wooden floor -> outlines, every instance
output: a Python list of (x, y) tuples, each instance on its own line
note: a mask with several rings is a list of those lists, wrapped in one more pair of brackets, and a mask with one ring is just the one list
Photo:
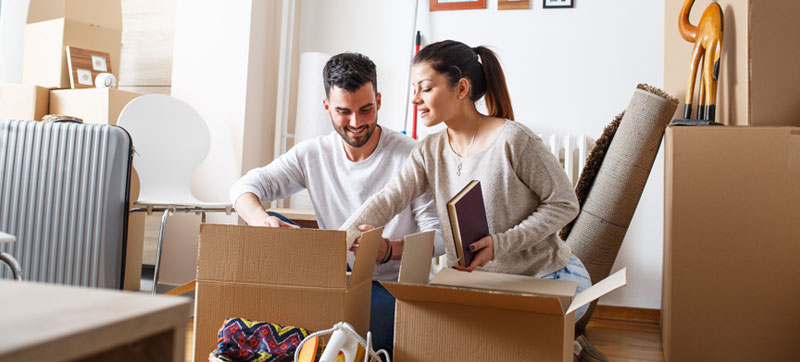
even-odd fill
[(664, 361), (659, 323), (659, 311), (655, 310), (598, 306), (593, 315), (591, 320), (586, 329), (586, 336), (593, 346), (602, 352), (612, 361), (617, 362), (634, 361), (639, 362)]
[[(607, 356), (611, 361), (618, 362), (634, 361), (639, 362), (659, 362), (664, 361), (661, 343), (661, 337), (658, 322), (658, 310), (652, 310), (599, 306), (595, 312), (586, 330), (586, 336), (593, 345)], [(186, 361), (191, 362), (193, 349), (193, 320), (189, 320), (187, 328)]]

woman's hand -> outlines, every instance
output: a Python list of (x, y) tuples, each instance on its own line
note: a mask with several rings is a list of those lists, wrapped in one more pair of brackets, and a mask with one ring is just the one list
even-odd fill
[(492, 260), (494, 256), (493, 247), (493, 240), (490, 235), (482, 238), (469, 246), (470, 251), (476, 252), (476, 253), (470, 265), (466, 268), (459, 265), (452, 266), (458, 270), (470, 272), (479, 267), (483, 267), (487, 263)]
[[(380, 243), (378, 251), (376, 257), (376, 264), (386, 259), (387, 254), (389, 250), (389, 239), (383, 238), (384, 242)], [(360, 236), (354, 242), (353, 246), (349, 249), (357, 255), (358, 250), (360, 245)], [(359, 231), (364, 232), (374, 229), (375, 227), (371, 225), (364, 224), (357, 227)]]

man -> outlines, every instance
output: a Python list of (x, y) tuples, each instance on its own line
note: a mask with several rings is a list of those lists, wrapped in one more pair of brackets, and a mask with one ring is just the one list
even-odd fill
[[(323, 84), (327, 93), (322, 105), (330, 116), (335, 132), (300, 143), (265, 167), (251, 170), (233, 186), (230, 196), (238, 214), (249, 224), (276, 227), (293, 227), (289, 223), (265, 212), (260, 202), (285, 198), (305, 188), (309, 191), (319, 227), (323, 229), (336, 229), (367, 199), (382, 188), (397, 173), (415, 145), (415, 141), (397, 132), (383, 128), (377, 124), (377, 114), (381, 104), (381, 95), (377, 90), (376, 66), (368, 57), (356, 53), (343, 53), (330, 58), (323, 69)], [(381, 244), (373, 278), (370, 329), (373, 334), (375, 349), (384, 348), (391, 353), (394, 323), (394, 297), (376, 281), (396, 281), (403, 248), (403, 236), (421, 231), (436, 230), (434, 257), (444, 253), (441, 234), (435, 207), (431, 194), (427, 193), (385, 225), (383, 233), (385, 242)], [(354, 260), (352, 253), (348, 253), (348, 263)]]

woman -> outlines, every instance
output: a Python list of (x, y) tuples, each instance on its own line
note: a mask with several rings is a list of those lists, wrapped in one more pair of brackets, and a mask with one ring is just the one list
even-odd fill
[[(429, 127), (443, 122), (447, 128), (421, 140), (398, 175), (379, 193), (371, 196), (340, 228), (347, 231), (349, 241), (356, 240), (362, 231), (385, 223), (418, 196), (430, 189), (434, 195), (449, 262), (453, 264), (456, 258), (446, 203), (471, 180), (479, 180), (482, 188), (490, 234), (469, 246), (476, 254), (471, 264), (466, 267), (455, 265), (456, 269), (470, 271), (477, 269), (487, 271), (577, 281), (579, 292), (589, 287), (591, 282), (584, 266), (555, 233), (574, 218), (579, 210), (576, 196), (559, 162), (546, 148), (541, 139), (525, 126), (515, 121), (502, 69), (494, 53), (485, 47), (472, 48), (460, 42), (448, 40), (426, 46), (413, 59), (412, 77), (415, 94), (413, 99), (423, 123)], [(480, 114), (474, 104), (484, 96), (488, 115)], [(379, 258), (387, 258), (388, 248), (381, 248)], [(576, 311), (575, 320), (579, 320), (587, 308)]]

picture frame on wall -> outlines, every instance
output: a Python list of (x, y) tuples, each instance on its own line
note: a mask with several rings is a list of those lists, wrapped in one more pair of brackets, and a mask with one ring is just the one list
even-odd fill
[(574, 0), (543, 0), (543, 8), (572, 8), (574, 5)]
[(530, 0), (498, 0), (498, 10), (517, 10), (530, 9)]
[(430, 0), (430, 11), (453, 10), (476, 9), (486, 9), (486, 0)]

